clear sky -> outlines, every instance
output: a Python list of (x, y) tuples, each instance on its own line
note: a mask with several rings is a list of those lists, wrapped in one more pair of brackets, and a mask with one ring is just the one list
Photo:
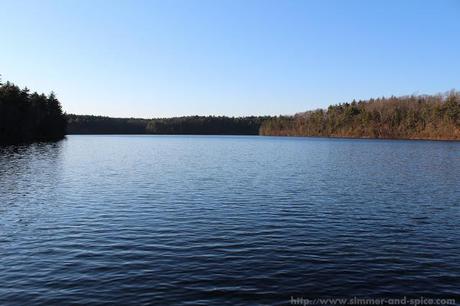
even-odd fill
[(289, 114), (351, 100), (382, 96), (442, 92), (455, 88), (460, 89), (460, 1), (359, 1), (217, 0), (201, 1), (183, 0), (178, 1), (54, 0), (0, 0), (0, 72), (3, 78), (38, 91), (48, 92), (54, 90), (68, 113), (105, 115), (123, 117), (158, 117), (184, 115), (240, 115)]

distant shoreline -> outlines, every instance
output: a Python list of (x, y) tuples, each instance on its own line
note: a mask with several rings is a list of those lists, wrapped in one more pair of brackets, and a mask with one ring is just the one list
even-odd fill
[(256, 134), (252, 135), (246, 134), (144, 134), (118, 134), (114, 133), (96, 134), (80, 134), (77, 133), (73, 134), (66, 134), (66, 136), (209, 136), (250, 137), (261, 137), (292, 138), (302, 138), (307, 139), (311, 138), (316, 139), (328, 139), (339, 140), (343, 139), (348, 140), (380, 140), (384, 141), (388, 140), (395, 141), (425, 141), (448, 142), (460, 142), (460, 139), (446, 139), (412, 138), (383, 138), (361, 137), (350, 137), (328, 136), (305, 136), (283, 135), (264, 135)]
[(444, 94), (432, 95), (417, 95), (398, 97), (380, 98), (332, 105), (327, 108), (304, 112), (289, 116), (254, 116), (238, 117), (216, 116), (189, 116), (147, 119), (129, 118), (115, 118), (100, 116), (65, 114), (59, 101), (53, 93), (47, 95), (29, 92), (27, 88), (22, 89), (9, 82), (0, 85), (0, 143), (23, 143), (39, 141), (53, 141), (61, 139), (65, 135), (233, 135), (287, 136), (364, 139), (425, 140), (460, 141), (460, 92), (453, 90)]
[(416, 140), (460, 140), (460, 93), (454, 90), (444, 94), (380, 98), (332, 105), (325, 109), (320, 109), (297, 114), (290, 116), (257, 116), (237, 117), (215, 116), (187, 116), (167, 118), (142, 119), (130, 118), (113, 118), (101, 116), (81, 115), (67, 115), (67, 134), (141, 134), (164, 135), (249, 135), (276, 136), (293, 136), (360, 139), (393, 139)]

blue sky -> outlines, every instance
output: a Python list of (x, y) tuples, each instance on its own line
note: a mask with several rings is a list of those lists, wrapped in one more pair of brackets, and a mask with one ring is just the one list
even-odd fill
[(0, 0), (0, 72), (3, 78), (38, 91), (50, 92), (54, 90), (68, 113), (105, 115), (123, 117), (165, 117), (183, 115), (263, 115), (289, 114), (356, 99), (393, 95), (442, 92), (455, 88), (460, 89), (460, 1), (359, 1), (217, 0), (203, 1), (182, 0), (172, 1), (62, 0), (18, 1)]

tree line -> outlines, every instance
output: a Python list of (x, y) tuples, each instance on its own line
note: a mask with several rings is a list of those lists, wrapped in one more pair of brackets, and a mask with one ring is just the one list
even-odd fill
[(220, 135), (257, 135), (294, 136), (348, 137), (367, 138), (428, 139), (460, 140), (460, 92), (456, 91), (435, 95), (418, 95), (361, 100), (332, 105), (327, 109), (320, 109), (296, 114), (292, 116), (259, 116), (237, 117), (213, 116), (188, 116), (168, 118), (145, 119), (127, 118), (113, 118), (100, 116), (78, 115), (66, 115), (54, 93), (48, 95), (31, 92), (26, 88), (22, 89), (9, 82), (4, 84), (0, 82), (0, 144), (25, 142), (58, 140), (64, 138), (66, 133), (71, 134), (197, 134)]
[(204, 116), (189, 116), (168, 118), (146, 119), (124, 118), (114, 118), (99, 116), (75, 115), (67, 115), (68, 121), (68, 133), (71, 134), (186, 134), (219, 135), (258, 135), (260, 127), (263, 121), (269, 119), (269, 117), (259, 117), (255, 116), (247, 117)]
[(4, 84), (0, 82), (0, 144), (7, 144), (38, 141), (54, 141), (64, 138), (66, 131), (67, 119), (62, 110), (61, 104), (53, 92), (48, 95), (42, 94), (35, 92), (31, 93), (28, 88), (21, 88), (9, 82)]
[(146, 127), (149, 121), (146, 119), (124, 118), (114, 118), (102, 116), (81, 115), (67, 114), (68, 124), (68, 134), (146, 134)]
[(263, 121), (268, 119), (268, 117), (259, 117), (255, 116), (245, 117), (206, 116), (189, 116), (187, 117), (182, 117), (159, 119), (154, 119), (149, 122), (146, 128), (147, 133), (152, 134), (198, 134), (221, 135), (258, 135), (260, 126)]
[(418, 95), (383, 98), (355, 101), (330, 106), (327, 110), (320, 109), (297, 114), (293, 116), (279, 116), (263, 122), (260, 128), (260, 135), (293, 136), (353, 137), (360, 138), (426, 139), (460, 140), (460, 93), (455, 90), (444, 94), (434, 95)]

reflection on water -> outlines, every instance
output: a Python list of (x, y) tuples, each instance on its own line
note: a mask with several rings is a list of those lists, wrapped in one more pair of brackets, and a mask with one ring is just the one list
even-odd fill
[(69, 136), (66, 141), (0, 148), (0, 303), (34, 304), (91, 303), (115, 302), (122, 304), (158, 303), (223, 304), (287, 304), (291, 296), (386, 296), (417, 295), (460, 296), (460, 243), (458, 239), (460, 224), (460, 142), (400, 141), (253, 137), (183, 136)]
[[(2, 222), (4, 226), (11, 226), (14, 232), (15, 227), (25, 226), (32, 222), (40, 215), (40, 211), (47, 208), (49, 204), (55, 203), (57, 198), (56, 189), (59, 183), (60, 171), (60, 156), (62, 149), (63, 141), (55, 143), (39, 143), (27, 145), (11, 146), (0, 146), (0, 190), (1, 200), (0, 211), (2, 215), (0, 217), (2, 221), (9, 220), (13, 222)], [(5, 234), (11, 234), (11, 232), (5, 231), (1, 231)]]

